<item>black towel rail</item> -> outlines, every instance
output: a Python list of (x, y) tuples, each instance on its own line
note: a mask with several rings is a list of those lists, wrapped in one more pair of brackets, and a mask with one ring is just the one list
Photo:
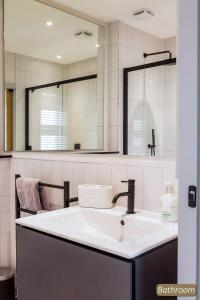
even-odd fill
[[(69, 207), (70, 203), (76, 202), (78, 201), (78, 197), (76, 197), (70, 198), (70, 185), (69, 181), (64, 181), (64, 185), (63, 186), (59, 185), (49, 184), (50, 183), (39, 182), (39, 187), (47, 187), (51, 188), (64, 190), (64, 208), (65, 208)], [(34, 215), (38, 213), (36, 212), (28, 209), (24, 209), (20, 207), (20, 203), (17, 191), (16, 182), (17, 179), (21, 177), (21, 175), (17, 174), (15, 176), (15, 196), (16, 214), (16, 218), (20, 218), (20, 213), (22, 212)]]

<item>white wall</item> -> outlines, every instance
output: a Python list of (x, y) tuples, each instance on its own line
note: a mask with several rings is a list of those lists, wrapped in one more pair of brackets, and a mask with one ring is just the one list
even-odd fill
[[(178, 279), (179, 283), (195, 283), (199, 284), (199, 262), (198, 252), (200, 248), (198, 236), (199, 234), (199, 221), (197, 215), (199, 212), (199, 139), (199, 61), (199, 21), (200, 17), (199, 4), (199, 0), (192, 0), (188, 2), (187, 0), (178, 0), (178, 7), (178, 91), (178, 140), (177, 138), (178, 148), (177, 155), (178, 169), (177, 167), (179, 182), (179, 225), (178, 254), (179, 258), (178, 267)], [(197, 208), (192, 208), (188, 207), (188, 189), (189, 185), (197, 186)], [(198, 295), (193, 299), (200, 299), (198, 284), (197, 291)], [(192, 297), (186, 297), (185, 300), (190, 300)]]
[(10, 159), (0, 159), (0, 266), (6, 266), (10, 265), (11, 257), (11, 250), (10, 252), (11, 246), (11, 221), (10, 216), (11, 218), (10, 207)]
[(16, 55), (13, 53), (7, 52), (6, 51), (4, 55), (5, 69), (5, 87), (15, 87), (16, 85)]
[(1, 65), (0, 72), (0, 153), (3, 151), (4, 147), (4, 77), (3, 58), (4, 49), (3, 38), (3, 0), (0, 0), (0, 67)]

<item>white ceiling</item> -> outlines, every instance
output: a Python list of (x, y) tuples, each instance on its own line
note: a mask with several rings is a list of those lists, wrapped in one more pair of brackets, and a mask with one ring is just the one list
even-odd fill
[[(11, 52), (56, 62), (65, 64), (96, 56), (97, 54), (97, 49), (94, 44), (98, 44), (98, 26), (85, 20), (76, 17), (56, 9), (32, 0), (5, 0), (5, 50)], [(85, 30), (94, 33), (93, 37), (84, 40), (74, 37), (74, 33), (81, 30)], [(46, 21), (53, 21), (53, 27), (46, 27)], [(56, 56), (60, 54), (62, 58), (58, 60)]]
[[(5, 0), (5, 50), (11, 52), (65, 64), (96, 56), (97, 52), (96, 44), (98, 44), (98, 26), (92, 23), (59, 10), (32, 0)], [(176, 35), (176, 0), (55, 0), (53, 1), (62, 4), (71, 9), (106, 23), (120, 20), (137, 28), (162, 38), (172, 37)], [(140, 8), (149, 8), (156, 14), (151, 20), (143, 21), (136, 20), (133, 16), (133, 11)], [(74, 33), (80, 30), (85, 30), (94, 33), (93, 37), (85, 40), (82, 40), (74, 37)], [(54, 26), (50, 27), (45, 26), (46, 21), (52, 21)], [(61, 55), (61, 60), (56, 58), (57, 55)]]
[[(87, 15), (105, 22), (112, 22), (118, 20), (120, 20), (137, 28), (157, 36), (163, 38), (171, 37), (176, 35), (176, 0), (54, 0), (54, 2), (65, 5), (71, 9), (78, 11)], [(155, 14), (154, 18), (150, 20), (144, 22), (135, 20), (132, 15), (133, 11), (141, 8), (148, 8), (152, 10)]]

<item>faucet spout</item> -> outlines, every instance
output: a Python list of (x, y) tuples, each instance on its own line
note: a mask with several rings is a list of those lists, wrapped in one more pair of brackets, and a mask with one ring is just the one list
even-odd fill
[(118, 199), (121, 197), (127, 196), (130, 194), (127, 192), (121, 192), (123, 193), (119, 193), (115, 195), (112, 201), (113, 204), (116, 204)]
[(126, 213), (129, 214), (133, 214), (135, 213), (134, 209), (135, 197), (135, 180), (129, 179), (129, 180), (125, 182), (128, 182), (128, 192), (124, 192), (116, 194), (111, 202), (115, 205), (120, 197), (128, 196), (128, 202), (127, 209)]

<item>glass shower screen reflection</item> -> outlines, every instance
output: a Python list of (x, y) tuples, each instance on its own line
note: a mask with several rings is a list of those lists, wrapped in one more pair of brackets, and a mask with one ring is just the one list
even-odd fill
[(85, 150), (99, 150), (103, 149), (103, 101), (98, 101), (97, 96), (97, 78), (92, 79), (47, 87), (33, 89), (28, 91), (28, 112), (29, 118), (28, 122), (29, 126), (28, 134), (29, 146), (31, 150), (72, 150), (76, 149)]
[(45, 88), (32, 91), (34, 92), (30, 92), (29, 99), (29, 142), (33, 150), (61, 150), (67, 148), (67, 138), (64, 134), (64, 130), (65, 118), (63, 107), (62, 86), (58, 88), (55, 86)]
[(133, 71), (128, 74), (128, 154), (133, 155), (140, 155), (145, 156), (151, 154), (151, 148), (147, 145), (151, 146), (153, 143), (152, 129), (155, 135), (155, 144), (156, 146), (155, 151), (157, 156), (176, 156), (176, 65), (168, 64), (170, 65), (164, 65), (148, 68), (144, 68), (139, 70)]

